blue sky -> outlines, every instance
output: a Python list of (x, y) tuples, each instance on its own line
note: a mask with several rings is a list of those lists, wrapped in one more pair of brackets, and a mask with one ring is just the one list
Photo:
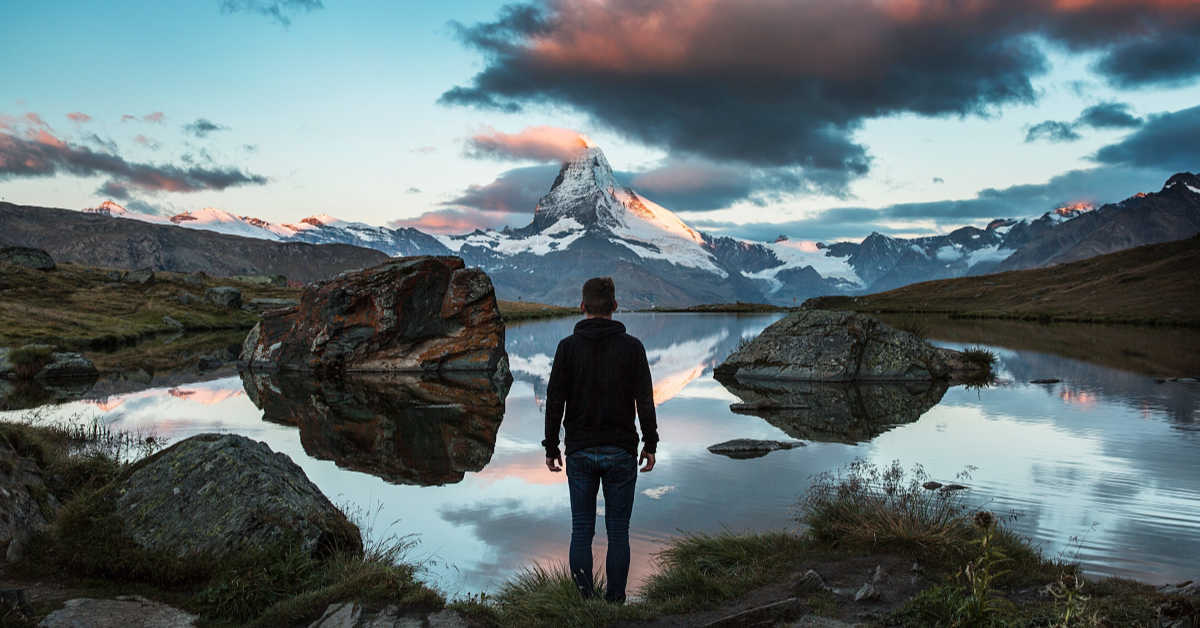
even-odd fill
[[(956, 67), (953, 54), (930, 56), (904, 34), (915, 18), (882, 13), (879, 31), (844, 34), (857, 45), (848, 52), (790, 49), (778, 68), (738, 49), (737, 24), (758, 17), (743, 3), (727, 17), (732, 41), (713, 43), (719, 54), (686, 46), (703, 32), (679, 15), (708, 15), (718, 11), (702, 0), (672, 0), (678, 22), (643, 32), (628, 20), (647, 20), (631, 0), (582, 3), (554, 1), (524, 5), (544, 31), (521, 25), (496, 1), (422, 2), (314, 1), (148, 3), (115, 1), (6, 4), (0, 11), (0, 132), (9, 138), (0, 148), (0, 199), (25, 204), (78, 209), (117, 195), (118, 202), (167, 214), (209, 206), (281, 222), (321, 213), (376, 224), (430, 224), (450, 216), (465, 224), (526, 224), (536, 198), (553, 180), (554, 160), (516, 150), (469, 155), (479, 138), (544, 126), (580, 131), (604, 149), (614, 167), (644, 193), (705, 229), (760, 239), (781, 232), (798, 239), (858, 239), (873, 230), (902, 234), (933, 233), (1003, 215), (1036, 215), (1068, 200), (1110, 201), (1157, 188), (1176, 169), (1200, 169), (1200, 139), (1191, 109), (1200, 103), (1199, 68), (1173, 67), (1167, 75), (1119, 71), (1112, 42), (1126, 42), (1117, 9), (1148, 19), (1151, 35), (1129, 40), (1139, 45), (1200, 41), (1200, 17), (1183, 3), (1093, 0), (1095, 16), (1053, 8), (1027, 11), (999, 44), (1028, 47), (1000, 60), (1026, 63), (1019, 77), (1009, 67), (980, 89), (996, 58)], [(882, 57), (870, 77), (829, 76), (828, 67), (861, 71), (862, 64), (837, 55), (869, 55), (877, 39), (913, 55), (911, 66)], [(1154, 130), (1193, 148), (1173, 151), (1171, 159), (1110, 157)], [(611, 16), (623, 30), (608, 37), (626, 48), (605, 56), (573, 29), (572, 20), (587, 20), (603, 35)], [(1079, 116), (1096, 105), (1116, 105), (1138, 125), (1088, 126)], [(1061, 33), (1098, 16), (1111, 22), (1108, 45)], [(49, 152), (52, 148), (114, 157), (121, 166), (84, 167)], [(827, 80), (839, 101), (796, 97), (795, 86)], [(913, 96), (875, 90), (900, 71), (914, 73)], [(930, 17), (925, 28), (969, 28), (971, 16)], [(972, 86), (931, 105), (924, 93), (942, 92), (941, 78)], [(147, 183), (129, 171), (188, 175), (188, 183)], [(491, 193), (509, 193), (509, 212), (491, 211), (477, 199)], [(1030, 134), (1030, 129), (1046, 121), (1062, 122), (1071, 137)], [(728, 79), (728, 66), (739, 64), (776, 81)], [(806, 23), (806, 14), (766, 1), (760, 9)], [(39, 150), (37, 167), (12, 166), (23, 150)], [(701, 97), (671, 92), (685, 81), (698, 81)], [(996, 95), (994, 83), (1021, 87), (1027, 76), (1029, 91)], [(488, 184), (524, 176), (522, 192)], [(26, 144), (41, 130), (64, 145)], [(187, 130), (199, 120), (218, 127), (201, 135)], [(836, 164), (813, 166), (830, 145)], [(289, 20), (286, 25), (265, 12), (274, 6)], [(776, 129), (764, 132), (753, 125), (767, 118)], [(704, 108), (689, 119), (690, 102)], [(604, 20), (587, 13), (600, 5)]]

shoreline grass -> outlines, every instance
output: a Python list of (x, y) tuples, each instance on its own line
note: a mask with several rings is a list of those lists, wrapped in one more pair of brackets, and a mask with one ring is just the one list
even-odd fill
[(560, 306), (531, 302), (519, 301), (497, 300), (498, 309), (505, 323), (531, 320), (577, 316), (581, 315), (578, 308)]

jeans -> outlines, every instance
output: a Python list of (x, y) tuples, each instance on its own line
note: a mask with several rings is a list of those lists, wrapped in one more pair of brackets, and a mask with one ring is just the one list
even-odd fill
[(594, 587), (592, 567), (592, 545), (597, 513), (597, 491), (603, 485), (605, 504), (605, 523), (608, 540), (605, 599), (612, 602), (624, 602), (630, 561), (629, 524), (635, 492), (637, 465), (635, 457), (626, 450), (612, 446), (602, 446), (576, 451), (566, 457), (565, 466), (569, 486), (572, 515), (572, 530), (569, 555), (570, 567), (575, 584), (583, 597), (591, 597)]

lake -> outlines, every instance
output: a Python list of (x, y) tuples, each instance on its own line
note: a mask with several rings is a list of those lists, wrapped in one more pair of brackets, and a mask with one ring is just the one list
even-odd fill
[[(1198, 375), (1196, 331), (965, 322), (934, 323), (931, 334), (943, 347), (985, 346), (998, 355), (997, 385), (986, 388), (953, 387), (886, 420), (876, 416), (849, 429), (821, 423), (839, 409), (777, 421), (732, 412), (729, 405), (743, 400), (712, 378), (712, 369), (744, 339), (753, 337), (780, 315), (630, 313), (617, 315), (646, 346), (653, 373), (661, 439), (656, 470), (639, 476), (632, 526), (632, 583), (654, 570), (653, 553), (679, 533), (778, 529), (795, 526), (796, 504), (814, 475), (863, 458), (879, 463), (922, 464), (932, 478), (946, 482), (970, 467), (968, 500), (1002, 515), (1016, 516), (1011, 525), (1040, 544), (1046, 554), (1080, 561), (1089, 574), (1127, 576), (1153, 583), (1174, 582), (1200, 576), (1200, 383), (1158, 382), (1154, 375)], [(564, 475), (546, 471), (541, 446), (545, 390), (556, 343), (570, 332), (574, 318), (509, 325), (506, 341), (514, 380), (506, 398), (383, 378), (349, 386), (301, 379), (243, 378), (229, 373), (202, 381), (174, 380), (167, 385), (38, 408), (43, 419), (99, 420), (121, 430), (153, 432), (170, 442), (209, 431), (233, 432), (257, 439), (290, 456), (334, 502), (359, 515), (372, 539), (410, 535), (417, 543), (408, 558), (425, 564), (427, 580), (451, 594), (493, 590), (524, 565), (567, 560), (569, 505)], [(734, 438), (787, 439), (800, 436), (808, 446), (739, 461), (707, 452), (707, 446)], [(596, 546), (598, 562), (605, 551), (601, 521)], [(13, 411), (0, 416), (13, 421), (30, 411)], [(1062, 380), (1052, 384), (1028, 383), (1044, 377)]]

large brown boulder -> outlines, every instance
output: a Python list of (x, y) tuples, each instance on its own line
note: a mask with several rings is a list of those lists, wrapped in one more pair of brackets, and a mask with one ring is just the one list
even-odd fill
[(732, 381), (761, 380), (832, 382), (902, 382), (944, 380), (964, 381), (986, 378), (991, 365), (968, 361), (963, 353), (933, 346), (914, 334), (890, 327), (870, 316), (846, 311), (806, 310), (793, 313), (769, 326), (756, 338), (736, 351), (714, 369), (714, 376), (724, 384)]
[(480, 269), (466, 269), (461, 258), (424, 256), (396, 259), (372, 268), (349, 273), (304, 289), (299, 307), (267, 312), (260, 324), (247, 335), (241, 358), (252, 370), (279, 369), (324, 372), (405, 372), (508, 371), (503, 328), (490, 278)]

